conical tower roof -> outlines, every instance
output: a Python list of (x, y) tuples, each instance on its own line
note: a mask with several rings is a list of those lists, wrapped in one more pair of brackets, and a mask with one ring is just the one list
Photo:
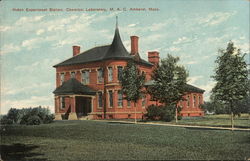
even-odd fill
[(116, 22), (116, 27), (114, 37), (111, 45), (110, 46), (110, 47), (104, 57), (104, 59), (131, 59), (132, 57), (126, 49), (123, 44), (120, 36), (118, 26), (118, 22)]

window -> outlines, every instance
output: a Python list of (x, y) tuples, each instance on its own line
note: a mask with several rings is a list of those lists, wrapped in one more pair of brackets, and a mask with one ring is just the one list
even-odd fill
[(196, 102), (197, 104), (196, 100), (196, 96), (194, 94), (193, 99), (193, 107), (196, 107)]
[(60, 102), (61, 104), (61, 109), (65, 109), (65, 97), (61, 97), (60, 101), (61, 100), (61, 102)]
[(127, 101), (127, 107), (130, 107), (131, 105), (131, 101)]
[(102, 97), (102, 92), (98, 92), (98, 107), (101, 108), (102, 108), (103, 104)]
[(122, 66), (118, 66), (118, 80), (121, 81), (122, 77), (123, 67)]
[(85, 84), (89, 84), (89, 71), (82, 71), (82, 83)]
[(75, 78), (75, 72), (71, 72), (71, 78)]
[(64, 81), (64, 75), (66, 74), (62, 73), (60, 75), (60, 84), (62, 85)]
[(101, 68), (99, 69), (98, 69), (97, 73), (98, 71), (98, 83), (103, 83), (103, 69)]
[(108, 67), (108, 80), (109, 82), (113, 81), (113, 68), (112, 67)]
[(187, 107), (191, 106), (190, 105), (190, 96), (187, 96)]
[(143, 95), (142, 100), (142, 107), (145, 107), (146, 103), (146, 99), (145, 95)]
[(107, 92), (109, 93), (109, 107), (113, 107), (113, 92), (111, 91)]
[(122, 91), (120, 89), (118, 92), (118, 106), (121, 107), (123, 106), (123, 97), (122, 99), (123, 95), (122, 97)]
[(201, 96), (199, 96), (198, 99), (198, 103), (201, 104), (202, 104), (201, 100)]

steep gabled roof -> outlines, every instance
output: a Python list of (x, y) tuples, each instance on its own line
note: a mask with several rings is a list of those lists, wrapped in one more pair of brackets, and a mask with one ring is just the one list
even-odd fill
[(87, 86), (86, 86), (82, 84), (74, 78), (72, 78), (62, 84), (61, 86), (57, 87), (53, 93), (57, 95), (70, 94), (78, 94), (91, 95), (95, 95), (96, 93), (96, 91)]
[[(186, 84), (185, 89), (186, 87), (186, 92), (192, 92), (203, 93), (206, 91), (204, 90), (189, 84)], [(146, 86), (152, 86), (154, 84), (154, 80), (150, 80), (146, 82), (145, 85)]]

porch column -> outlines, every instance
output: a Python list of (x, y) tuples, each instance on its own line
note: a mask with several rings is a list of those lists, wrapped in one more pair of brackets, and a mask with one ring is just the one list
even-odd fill
[(55, 109), (55, 120), (62, 120), (61, 113), (59, 111), (59, 107), (60, 109), (59, 105), (60, 107), (60, 101), (59, 103), (60, 100), (58, 96), (56, 96), (54, 97)]
[(78, 120), (76, 113), (75, 104), (76, 104), (75, 101), (75, 96), (71, 96), (70, 99), (71, 113), (70, 111), (68, 120)]

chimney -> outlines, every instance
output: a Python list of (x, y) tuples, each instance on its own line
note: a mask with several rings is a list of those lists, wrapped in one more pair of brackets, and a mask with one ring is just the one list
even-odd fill
[(80, 46), (73, 46), (73, 56), (75, 56), (79, 54), (80, 52)]
[(131, 38), (131, 55), (135, 55), (138, 54), (138, 41), (139, 37), (137, 36), (133, 36), (129, 37)]
[(159, 60), (160, 56), (159, 58), (159, 52), (155, 51), (150, 51), (152, 52), (148, 52), (148, 61), (153, 64), (154, 64), (154, 67), (157, 67), (159, 64)]

